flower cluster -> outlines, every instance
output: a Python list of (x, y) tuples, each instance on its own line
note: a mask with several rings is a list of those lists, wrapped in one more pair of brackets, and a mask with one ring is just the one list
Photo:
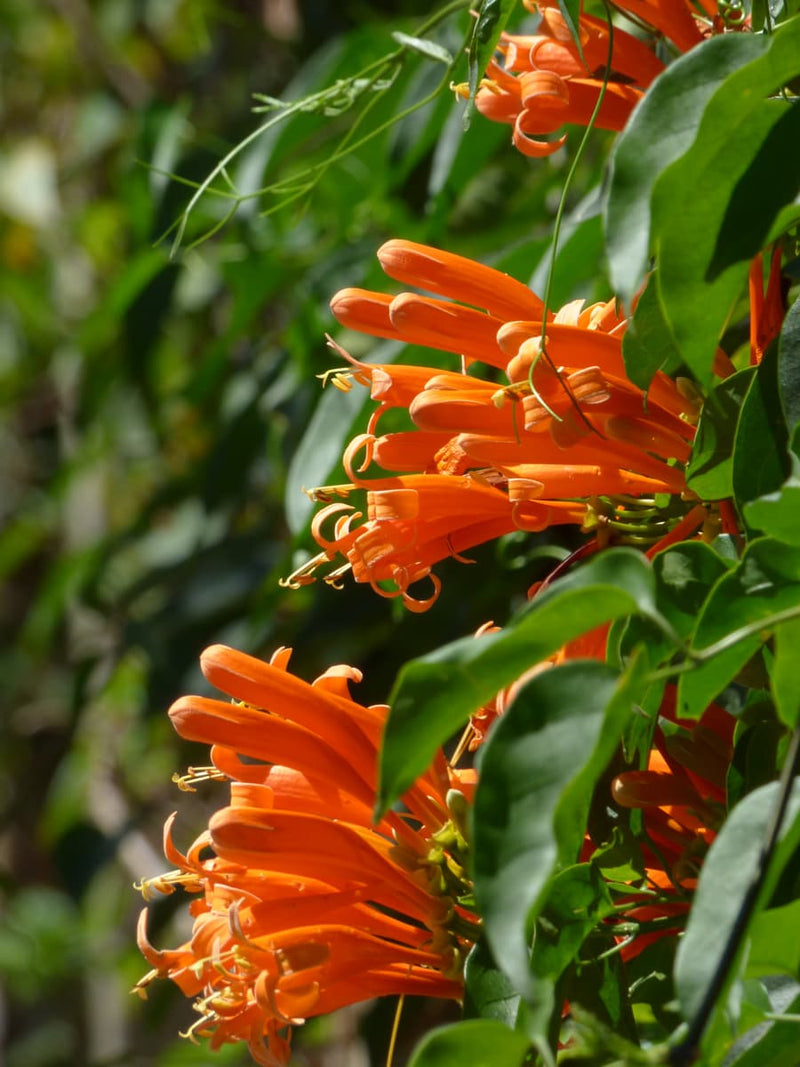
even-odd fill
[[(340, 384), (349, 377), (369, 386), (377, 406), (365, 434), (358, 436), (345, 451), (344, 464), (349, 483), (315, 490), (315, 498), (329, 503), (313, 520), (312, 531), (323, 552), (288, 578), (288, 585), (311, 581), (321, 565), (334, 562), (326, 580), (335, 584), (348, 572), (384, 596), (400, 596), (411, 610), (427, 610), (441, 587), (431, 568), (438, 561), (515, 530), (540, 531), (553, 525), (569, 524), (612, 531), (618, 501), (652, 510), (656, 498), (673, 497), (672, 518), (681, 515), (685, 465), (694, 435), (699, 403), (693, 389), (658, 372), (646, 395), (627, 378), (621, 343), (627, 324), (614, 300), (587, 306), (576, 300), (543, 321), (543, 303), (529, 288), (507, 275), (454, 254), (402, 240), (391, 240), (379, 250), (378, 258), (389, 277), (440, 294), (445, 300), (406, 291), (395, 296), (356, 289), (342, 290), (330, 304), (340, 324), (376, 336), (460, 355), (463, 369), (356, 363), (335, 373)], [(381, 415), (394, 407), (405, 410), (414, 429), (379, 435)], [(356, 489), (367, 490), (367, 518), (340, 499)], [(430, 575), (433, 595), (418, 600), (408, 588)], [(373, 464), (391, 474), (369, 477), (364, 473)], [(720, 352), (717, 368), (725, 375), (731, 367)], [(656, 538), (665, 530), (663, 517), (655, 524)]]
[(626, 938), (622, 949), (623, 959), (640, 953), (651, 941), (682, 929), (702, 861), (726, 815), (726, 778), (732, 755), (735, 719), (717, 704), (710, 705), (696, 724), (675, 716), (675, 687), (668, 687), (659, 712), (654, 741), (645, 769), (624, 771), (613, 779), (611, 789), (614, 802), (623, 809), (640, 809), (643, 815), (643, 845), (645, 884), (648, 894), (659, 893), (659, 901), (633, 891), (628, 899), (630, 907), (624, 914), (624, 921), (657, 926), (654, 931), (637, 933)]
[(170, 708), (170, 718), (181, 737), (211, 745), (212, 767), (194, 771), (181, 782), (186, 788), (207, 777), (230, 781), (230, 803), (212, 816), (207, 830), (182, 854), (172, 842), (170, 819), (165, 830), (165, 853), (176, 869), (142, 884), (146, 896), (181, 888), (197, 896), (191, 907), (194, 923), (191, 940), (173, 950), (158, 950), (148, 942), (145, 910), (139, 928), (139, 947), (153, 969), (137, 986), (142, 993), (155, 977), (170, 977), (194, 1002), (199, 1016), (189, 1034), (210, 1038), (211, 1048), (237, 1039), (247, 1043), (255, 1061), (269, 1066), (287, 1062), (291, 1025), (375, 995), (412, 994), (458, 999), (461, 995), (463, 957), (479, 928), (463, 901), (467, 896), (465, 811), (475, 783), (474, 772), (452, 770), (442, 754), (404, 797), (405, 811), (388, 813), (377, 825), (372, 825), (378, 745), (388, 708), (360, 705), (351, 698), (347, 686), (362, 677), (353, 667), (332, 667), (311, 685), (287, 672), (290, 650), (280, 649), (268, 664), (227, 647), (213, 646), (201, 656), (204, 676), (234, 701), (184, 696)]
[[(639, 99), (665, 66), (652, 48), (631, 33), (616, 27), (611, 38), (607, 22), (582, 12), (579, 24), (580, 50), (555, 0), (525, 0), (525, 6), (542, 17), (534, 36), (502, 35), (503, 63), (491, 62), (476, 96), (476, 108), (490, 119), (513, 126), (512, 142), (525, 156), (541, 158), (554, 152), (566, 142), (566, 133), (548, 140), (567, 123), (587, 127), (600, 101), (594, 124), (597, 128), (622, 131)], [(663, 38), (682, 53), (690, 50), (710, 34), (729, 28), (741, 28), (741, 22), (727, 23), (719, 14), (716, 0), (702, 0), (703, 18), (689, 0), (622, 0), (614, 5), (656, 39)], [(469, 96), (469, 87), (463, 84), (455, 87), (459, 96)]]

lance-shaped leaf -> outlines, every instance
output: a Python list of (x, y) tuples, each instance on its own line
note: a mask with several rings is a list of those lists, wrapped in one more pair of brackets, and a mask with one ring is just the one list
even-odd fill
[(622, 341), (622, 351), (627, 377), (646, 392), (657, 371), (661, 369), (668, 373), (680, 368), (680, 358), (667, 326), (659, 299), (655, 275), (652, 275), (639, 299)]
[[(557, 866), (575, 864), (582, 844), (594, 785), (609, 762), (644, 685), (643, 670), (636, 660), (623, 680), (609, 665), (594, 661), (580, 660), (542, 671), (524, 685), (506, 714), (498, 721), (484, 749), (480, 781), (473, 808), (474, 877), (476, 897), (494, 957), (526, 1000), (536, 1004), (536, 987), (530, 971), (530, 942), (533, 925), (547, 898), (547, 885)], [(534, 1035), (542, 1047), (541, 1029)]]
[(680, 58), (655, 80), (618, 139), (611, 159), (609, 191), (605, 215), (606, 240), (612, 286), (625, 303), (629, 303), (643, 282), (647, 270), (651, 219), (651, 196), (654, 184), (663, 171), (686, 152), (694, 140), (706, 104), (726, 78), (744, 64), (761, 55), (767, 45), (763, 38), (742, 34), (732, 34), (714, 38)]
[(780, 787), (779, 783), (773, 782), (750, 793), (735, 807), (712, 845), (704, 862), (684, 937), (679, 945), (675, 966), (675, 983), (684, 1016), (690, 1020), (698, 1011), (731, 939), (735, 935), (743, 901), (757, 878), (763, 879), (757, 897), (762, 903), (768, 900), (780, 874), (800, 841), (800, 785), (795, 785), (782, 825), (779, 843), (765, 875), (761, 868), (763, 861), (762, 850), (768, 834)]
[(744, 399), (736, 428), (732, 458), (732, 494), (740, 505), (778, 489), (789, 473), (790, 465), (787, 449), (788, 437), (780, 403), (777, 378), (777, 350), (771, 347), (758, 368)]
[(793, 19), (768, 38), (764, 53), (728, 77), (707, 104), (692, 148), (662, 173), (652, 192), (652, 245), (657, 257), (657, 282), (662, 306), (672, 336), (683, 360), (705, 386), (711, 384), (714, 353), (737, 300), (746, 285), (750, 259), (800, 214), (797, 203), (790, 207), (800, 191), (800, 110), (784, 98), (765, 99), (800, 72), (800, 19)]
[(467, 45), (469, 97), (464, 117), (465, 129), (469, 122), (471, 110), (479, 84), (489, 62), (493, 57), (497, 44), (515, 6), (515, 0), (481, 0)]
[(790, 439), (794, 437), (796, 428), (800, 423), (800, 302), (795, 301), (789, 309), (782, 325), (778, 343), (778, 388), (785, 421)]
[(380, 781), (376, 811), (383, 812), (427, 769), (438, 748), (466, 723), (471, 715), (532, 666), (547, 658), (568, 641), (613, 619), (639, 613), (663, 622), (656, 608), (652, 569), (638, 552), (622, 548), (604, 551), (553, 584), (499, 633), (460, 639), (403, 666), (389, 700), (392, 709), (388, 719), (381, 754)]
[(739, 413), (755, 372), (755, 368), (748, 367), (732, 375), (714, 387), (703, 406), (686, 475), (687, 486), (703, 500), (710, 501), (728, 498), (733, 493), (732, 470), (733, 466), (732, 453)]

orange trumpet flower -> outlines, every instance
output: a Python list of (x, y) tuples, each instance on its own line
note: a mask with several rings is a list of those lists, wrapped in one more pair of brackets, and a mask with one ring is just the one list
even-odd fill
[[(349, 572), (384, 596), (400, 596), (411, 610), (425, 611), (437, 597), (440, 583), (431, 568), (446, 556), (460, 557), (476, 545), (518, 529), (536, 532), (555, 524), (604, 525), (608, 504), (598, 510), (598, 499), (619, 497), (652, 506), (656, 498), (673, 498), (670, 522), (679, 520), (685, 486), (683, 467), (690, 454), (698, 408), (695, 396), (659, 372), (646, 395), (627, 378), (621, 343), (627, 324), (614, 301), (587, 306), (579, 300), (545, 316), (541, 299), (515, 278), (459, 256), (403, 240), (391, 240), (377, 252), (387, 275), (439, 295), (405, 292), (393, 296), (350, 288), (335, 295), (330, 306), (341, 324), (374, 336), (435, 348), (461, 357), (461, 371), (418, 366), (358, 363), (332, 341), (331, 346), (351, 365), (334, 373), (340, 384), (348, 377), (369, 387), (378, 405), (364, 434), (352, 440), (343, 457), (347, 483), (313, 490), (313, 498), (327, 505), (315, 518), (311, 530), (322, 551), (285, 581), (290, 587), (313, 581), (318, 568), (333, 564), (324, 580), (335, 585)], [(379, 425), (386, 411), (404, 409), (414, 429), (379, 435)], [(345, 499), (355, 491), (366, 491), (366, 509), (358, 510)], [(419, 597), (409, 588), (428, 577), (433, 591)]]
[(372, 822), (378, 747), (388, 707), (360, 705), (351, 698), (347, 686), (362, 676), (353, 667), (333, 667), (310, 685), (287, 672), (290, 650), (280, 649), (268, 664), (228, 648), (214, 645), (200, 659), (206, 678), (234, 701), (184, 696), (170, 708), (170, 718), (182, 737), (211, 745), (212, 767), (192, 772), (181, 781), (185, 789), (208, 777), (230, 781), (230, 799), (184, 856), (172, 842), (170, 818), (165, 829), (165, 854), (176, 870), (143, 882), (145, 897), (181, 888), (196, 896), (189, 909), (195, 920), (190, 939), (175, 950), (156, 950), (147, 937), (145, 910), (139, 926), (139, 947), (153, 969), (136, 986), (142, 995), (155, 977), (169, 977), (190, 997), (199, 1016), (187, 1036), (208, 1038), (212, 1049), (226, 1042), (246, 1041), (255, 1062), (273, 1067), (288, 1062), (291, 1027), (309, 1018), (374, 996), (404, 993), (460, 999), (463, 959), (479, 928), (463, 898), (467, 897), (465, 814), (475, 783), (474, 772), (452, 770), (442, 754), (404, 797), (405, 812), (390, 811), (376, 827)]
[(613, 780), (611, 790), (616, 804), (623, 808), (639, 808), (643, 814), (645, 875), (650, 889), (659, 891), (661, 898), (656, 904), (651, 898), (631, 892), (631, 910), (625, 913), (623, 920), (643, 923), (675, 917), (675, 924), (661, 922), (659, 929), (634, 936), (622, 949), (623, 959), (635, 956), (656, 938), (679, 933), (690, 905), (689, 894), (696, 887), (697, 877), (705, 855), (724, 819), (726, 808), (726, 777), (733, 751), (734, 718), (717, 705), (710, 705), (697, 723), (676, 718), (673, 687), (668, 687), (660, 711), (654, 746), (649, 755), (646, 769), (623, 772)]
[[(503, 62), (490, 62), (475, 99), (478, 110), (492, 120), (513, 125), (512, 143), (525, 155), (536, 158), (547, 156), (565, 144), (566, 134), (554, 139), (546, 139), (567, 124), (587, 126), (598, 101), (609, 61), (609, 32), (607, 22), (581, 12), (578, 29), (581, 45), (580, 52), (555, 0), (525, 0), (525, 6), (542, 17), (536, 33), (522, 37), (503, 33), (499, 48)], [(623, 29), (615, 28), (605, 91), (595, 122), (597, 128), (622, 131), (635, 105), (665, 66), (648, 45)], [(691, 49), (709, 35), (727, 28), (718, 16), (716, 0), (703, 0), (704, 17), (698, 17), (695, 6), (686, 0), (621, 0), (615, 5), (643, 28), (668, 39), (681, 53)], [(454, 87), (459, 96), (468, 97), (468, 85)]]

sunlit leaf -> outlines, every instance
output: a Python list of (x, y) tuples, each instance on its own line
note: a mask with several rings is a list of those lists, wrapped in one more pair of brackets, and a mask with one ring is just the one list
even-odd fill
[(394, 31), (391, 36), (395, 41), (403, 46), (428, 58), (433, 59), (448, 66), (453, 62), (453, 57), (447, 49), (433, 41), (408, 35), (400, 31)]
[(575, 661), (541, 672), (524, 685), (508, 712), (499, 720), (485, 748), (481, 768), (481, 778), (474, 804), (474, 860), (475, 892), (495, 958), (524, 997), (535, 1001), (535, 986), (529, 971), (530, 928), (546, 899), (544, 891), (556, 864), (574, 864), (581, 848), (593, 785), (610, 759), (642, 683), (637, 670), (621, 681), (614, 669), (595, 661)]
[[(700, 541), (679, 543), (656, 555), (653, 561), (658, 606), (661, 613), (668, 619), (674, 630), (682, 639), (689, 640), (694, 632), (699, 614), (713, 586), (729, 569), (729, 565), (708, 545)], [(651, 663), (660, 663), (674, 655), (674, 646), (650, 620), (636, 617), (630, 620), (621, 642), (622, 655), (630, 654), (640, 641), (645, 640)]]
[(610, 620), (638, 612), (657, 618), (652, 569), (639, 553), (628, 549), (613, 549), (600, 553), (544, 591), (502, 631), (476, 638), (466, 637), (409, 663), (401, 671), (389, 700), (392, 709), (387, 723), (382, 751), (377, 810), (382, 811), (400, 796), (429, 765), (439, 747), (479, 709), (526, 670), (546, 658), (571, 639)]
[(792, 903), (762, 911), (756, 916), (748, 933), (749, 946), (746, 964), (746, 973), (751, 976), (766, 976), (782, 973), (794, 976), (800, 974), (800, 899)]
[(777, 613), (800, 612), (800, 550), (769, 538), (762, 538), (750, 543), (737, 567), (722, 577), (713, 588), (701, 611), (692, 642), (692, 649), (702, 651), (722, 641), (727, 642), (736, 631), (764, 621), (764, 628), (733, 643), (680, 677), (678, 691), (680, 714), (696, 719), (705, 708), (725, 687), (771, 634), (782, 619), (768, 623)]
[(706, 104), (728, 75), (763, 53), (765, 45), (762, 39), (746, 34), (731, 34), (713, 38), (674, 62), (654, 83), (618, 138), (611, 158), (609, 194), (605, 215), (606, 242), (613, 288), (627, 305), (644, 281), (647, 268), (651, 221), (651, 192), (660, 174), (689, 148), (695, 137)]
[[(711, 981), (726, 951), (730, 938), (735, 935), (738, 917), (744, 900), (759, 874), (763, 849), (780, 788), (779, 783), (771, 783), (749, 794), (732, 811), (706, 856), (684, 936), (679, 945), (675, 966), (676, 988), (685, 1018), (691, 1019), (699, 1009)], [(758, 900), (766, 901), (782, 870), (800, 841), (800, 784), (793, 791), (781, 829), (780, 842), (759, 891)], [(731, 979), (736, 972), (732, 966)]]
[(782, 722), (794, 729), (800, 722), (800, 673), (797, 668), (797, 658), (800, 647), (800, 618), (784, 622), (775, 629), (775, 659), (771, 674), (771, 686), (779, 716)]
[[(788, 223), (782, 210), (794, 201), (800, 189), (800, 111), (782, 98), (764, 99), (800, 71), (800, 20), (792, 20), (768, 38), (765, 53), (731, 75), (708, 103), (695, 140), (688, 152), (664, 171), (653, 189), (653, 246), (657, 256), (659, 294), (673, 338), (686, 364), (704, 385), (711, 385), (713, 353), (736, 300), (745, 287), (751, 258), (775, 236), (773, 225), (780, 215), (782, 227)], [(705, 191), (702, 197), (695, 195), (700, 187)], [(696, 298), (702, 287), (703, 300)]]
[(467, 1020), (437, 1029), (426, 1035), (417, 1047), (407, 1067), (453, 1067), (457, 1064), (469, 1063), (473, 1067), (519, 1067), (527, 1057), (529, 1043), (524, 1034), (512, 1030), (493, 1019)]
[(515, 6), (515, 0), (481, 0), (467, 45), (469, 97), (463, 120), (466, 127), (468, 123), (481, 77), (485, 74), (487, 65), (492, 58), (501, 35)]

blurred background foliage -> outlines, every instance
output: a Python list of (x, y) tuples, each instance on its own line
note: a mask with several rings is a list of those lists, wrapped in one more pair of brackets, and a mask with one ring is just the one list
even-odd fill
[[(183, 996), (171, 987), (157, 988), (146, 1006), (128, 993), (146, 966), (134, 947), (139, 902), (130, 884), (165, 869), (159, 842), (164, 818), (180, 802), (176, 838), (182, 848), (203, 827), (210, 811), (225, 802), (214, 783), (186, 798), (171, 783), (171, 774), (207, 754), (178, 744), (164, 711), (182, 693), (202, 686), (196, 657), (207, 643), (222, 641), (267, 655), (280, 644), (296, 645), (294, 670), (310, 679), (335, 662), (354, 663), (366, 672), (358, 697), (369, 703), (384, 700), (400, 663), (490, 619), (501, 623), (542, 568), (534, 538), (514, 537), (474, 553), (477, 567), (443, 566), (444, 592), (432, 612), (414, 617), (359, 585), (337, 592), (322, 584), (291, 593), (277, 584), (313, 547), (305, 528), (312, 509), (300, 486), (343, 479), (337, 458), (355, 426), (364, 428), (365, 393), (322, 392), (316, 376), (333, 366), (324, 332), (334, 329), (326, 302), (337, 289), (350, 284), (386, 288), (374, 251), (388, 236), (421, 240), (494, 263), (540, 288), (567, 155), (531, 164), (510, 149), (508, 130), (475, 117), (465, 134), (461, 104), (442, 91), (430, 104), (380, 129), (396, 112), (426, 97), (445, 69), (436, 60), (408, 51), (385, 95), (372, 92), (357, 107), (334, 116), (299, 112), (250, 144), (230, 170), (239, 190), (252, 195), (271, 182), (294, 190), (310, 166), (322, 177), (309, 194), (276, 211), (282, 197), (272, 192), (239, 202), (205, 195), (190, 217), (180, 249), (170, 256), (171, 239), (192, 192), (232, 147), (265, 120), (251, 112), (254, 92), (295, 100), (395, 50), (393, 30), (411, 33), (431, 14), (424, 0), (0, 0), (0, 624), (2, 627), (3, 712), (0, 720), (0, 1043), (8, 1066), (246, 1063), (237, 1049), (213, 1055), (175, 1037), (194, 1017)], [(554, 288), (556, 303), (577, 296), (607, 296), (595, 191), (604, 135), (596, 135), (576, 178)], [(333, 1064), (383, 1062), (394, 1005), (360, 1008), (298, 1034), (297, 1062)], [(430, 38), (460, 57), (470, 21), (466, 4), (434, 28)], [(158, 903), (150, 921), (156, 944), (176, 944), (186, 932), (173, 921), (175, 899)], [(379, 130), (362, 148), (326, 166), (366, 99), (359, 135)], [(399, 1063), (436, 1004), (406, 1011)], [(356, 356), (374, 356), (380, 347), (364, 337), (336, 335)], [(382, 345), (379, 358), (415, 358)]]

